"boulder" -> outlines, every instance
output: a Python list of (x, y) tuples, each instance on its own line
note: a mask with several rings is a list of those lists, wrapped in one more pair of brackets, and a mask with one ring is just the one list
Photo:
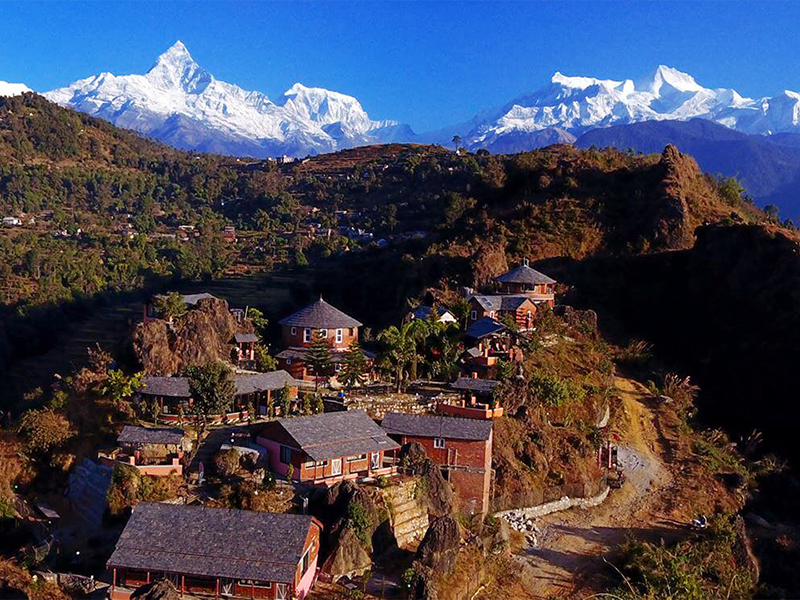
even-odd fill
[(435, 520), (430, 526), (417, 551), (416, 559), (421, 564), (437, 573), (446, 575), (450, 573), (455, 566), (460, 543), (460, 533), (458, 524), (453, 516), (447, 516)]
[(364, 547), (353, 529), (345, 527), (334, 541), (327, 559), (322, 567), (322, 571), (331, 575), (334, 579), (344, 576), (352, 577), (358, 575), (371, 568), (372, 563), (370, 555)]

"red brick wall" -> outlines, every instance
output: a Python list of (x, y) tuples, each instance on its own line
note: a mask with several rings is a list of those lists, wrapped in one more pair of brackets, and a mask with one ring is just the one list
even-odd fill
[[(342, 328), (342, 342), (336, 343), (336, 329), (327, 329), (327, 340), (331, 345), (334, 350), (344, 350), (348, 349), (354, 339), (358, 340), (358, 328)], [(304, 341), (304, 327), (296, 327), (294, 335), (292, 335), (292, 326), (284, 326), (282, 329), (282, 338), (284, 347), (308, 347), (312, 343)], [(319, 330), (312, 330), (312, 340), (319, 335)]]
[(425, 449), (427, 456), (437, 464), (444, 466), (454, 465), (468, 468), (465, 470), (449, 469), (449, 478), (455, 489), (458, 497), (460, 507), (468, 512), (486, 512), (488, 508), (491, 478), (492, 434), (487, 441), (445, 440), (445, 449), (434, 448), (434, 438), (407, 436), (403, 435), (402, 440), (403, 444), (413, 441), (419, 442)]

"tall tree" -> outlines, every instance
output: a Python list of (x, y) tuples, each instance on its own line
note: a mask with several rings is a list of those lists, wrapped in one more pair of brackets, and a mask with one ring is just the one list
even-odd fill
[(306, 353), (305, 361), (309, 366), (315, 378), (315, 391), (318, 390), (320, 379), (325, 376), (333, 363), (333, 359), (330, 345), (326, 339), (319, 336), (316, 336)]
[(454, 145), (456, 153), (457, 151), (458, 153), (459, 146), (461, 142), (462, 141), (460, 136), (456, 134), (456, 135), (453, 136), (452, 141)]
[(341, 376), (342, 383), (348, 387), (355, 387), (360, 385), (364, 382), (367, 365), (367, 359), (357, 340), (354, 339), (347, 351), (344, 358), (344, 367)]
[(394, 380), (397, 391), (401, 391), (406, 374), (406, 368), (416, 358), (416, 345), (414, 337), (415, 333), (411, 326), (412, 321), (404, 324), (400, 327), (391, 326), (378, 334), (377, 338), (383, 345), (383, 351), (381, 355), (380, 364), (384, 370), (393, 372)]
[(236, 389), (231, 370), (223, 362), (215, 362), (200, 366), (191, 366), (186, 372), (192, 399), (191, 411), (195, 418), (198, 430), (198, 439), (200, 439), (207, 428), (210, 416), (228, 413), (233, 405)]

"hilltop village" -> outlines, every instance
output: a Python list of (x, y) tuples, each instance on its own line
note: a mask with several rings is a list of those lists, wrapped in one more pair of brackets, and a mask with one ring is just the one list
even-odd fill
[[(239, 598), (313, 599), (426, 598), (439, 600), (611, 596), (624, 598), (790, 596), (797, 553), (794, 530), (782, 524), (795, 492), (773, 492), (787, 468), (772, 451), (792, 413), (775, 408), (791, 389), (783, 367), (796, 345), (797, 232), (755, 206), (735, 180), (707, 175), (672, 145), (654, 156), (560, 145), (508, 156), (404, 143), (366, 147), (298, 160), (261, 161), (179, 152), (29, 95), (0, 101), (0, 251), (0, 369), (4, 377), (0, 417), (0, 598)], [(770, 409), (753, 411), (753, 397)]]

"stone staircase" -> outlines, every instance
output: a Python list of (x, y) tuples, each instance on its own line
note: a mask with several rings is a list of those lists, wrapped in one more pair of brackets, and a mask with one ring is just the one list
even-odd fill
[(89, 528), (97, 529), (101, 526), (103, 517), (107, 507), (106, 495), (111, 482), (112, 468), (101, 465), (89, 459), (84, 459), (73, 471), (70, 476), (66, 495), (75, 511)]
[(415, 496), (416, 479), (403, 480), (382, 490), (385, 501), (390, 510), (392, 528), (399, 548), (404, 550), (415, 551), (422, 540), (429, 526), (429, 519), (426, 507), (420, 505)]

